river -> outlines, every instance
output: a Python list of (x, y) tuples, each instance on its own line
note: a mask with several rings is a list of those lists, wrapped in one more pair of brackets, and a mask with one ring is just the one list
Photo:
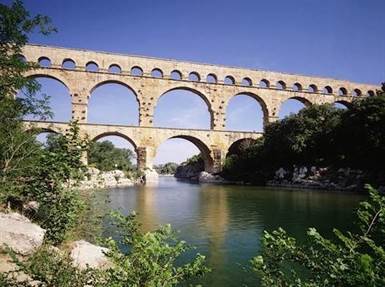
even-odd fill
[[(172, 177), (160, 177), (159, 186), (138, 186), (120, 189), (114, 189), (97, 192), (94, 200), (98, 201), (103, 200), (105, 210), (111, 209), (120, 210), (125, 213), (135, 210), (144, 230), (151, 230), (162, 224), (170, 223), (174, 229), (179, 230), (179, 237), (198, 248), (193, 252), (199, 252), (207, 256), (207, 263), (214, 270), (203, 279), (199, 281), (204, 286), (257, 286), (257, 281), (256, 277), (250, 270), (249, 260), (260, 252), (260, 239), (264, 230), (271, 230), (282, 227), (301, 241), (305, 241), (305, 233), (308, 227), (316, 227), (323, 235), (332, 236), (331, 229), (335, 227), (344, 230), (352, 228), (356, 209), (360, 200), (364, 199), (364, 195), (319, 191), (293, 190), (263, 187), (224, 185), (201, 185), (178, 181)], [(185, 260), (192, 254), (186, 254)]]

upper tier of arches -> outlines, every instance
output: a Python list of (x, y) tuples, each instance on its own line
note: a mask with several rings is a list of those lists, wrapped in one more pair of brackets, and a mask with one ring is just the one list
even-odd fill
[[(370, 96), (375, 95), (375, 88), (366, 85), (351, 83), (345, 81), (331, 80), (321, 78), (301, 76), (235, 68), (217, 67), (211, 65), (179, 62), (175, 61), (117, 55), (113, 55), (108, 53), (88, 52), (57, 48), (58, 53), (53, 53), (51, 47), (27, 46), (27, 51), (29, 47), (34, 51), (33, 58), (27, 59), (29, 54), (25, 58), (28, 60), (40, 63), (42, 68), (60, 68), (68, 70), (75, 70), (86, 71), (94, 73), (102, 73), (121, 74), (136, 77), (154, 77), (152, 78), (180, 81), (190, 81), (216, 85), (218, 84), (223, 85), (264, 88), (278, 90), (318, 94), (331, 94), (343, 97), (349, 97)], [(35, 56), (37, 50), (40, 54)], [(154, 64), (150, 64), (152, 60)]]

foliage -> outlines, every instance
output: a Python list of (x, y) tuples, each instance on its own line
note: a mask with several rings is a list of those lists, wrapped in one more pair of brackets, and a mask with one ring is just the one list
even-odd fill
[(385, 101), (385, 85), (383, 91), (379, 91), (377, 96), (356, 99), (347, 110), (340, 110), (329, 104), (315, 105), (302, 109), (298, 114), (288, 116), (280, 121), (269, 124), (265, 130), (264, 137), (252, 145), (235, 153), (230, 153), (225, 162), (223, 176), (230, 179), (243, 180), (254, 182), (259, 179), (264, 180), (272, 178), (275, 171), (281, 167), (291, 169), (293, 165), (327, 167), (337, 169), (343, 167), (349, 167), (365, 171), (370, 182), (381, 184), (385, 179), (380, 177), (384, 175), (383, 163), (385, 159)]
[[(18, 267), (16, 271), (0, 274), (0, 286), (15, 287), (50, 286), (71, 287), (98, 286), (103, 286), (99, 284), (101, 276), (97, 271), (91, 269), (81, 270), (73, 266), (71, 258), (66, 254), (53, 249), (52, 247), (47, 246), (43, 246), (24, 261), (20, 261), (13, 252), (9, 250), (8, 252)], [(29, 276), (29, 278), (21, 279), (16, 279), (14, 275), (20, 271)], [(36, 286), (36, 281), (41, 282)]]
[(169, 162), (168, 163), (156, 165), (154, 168), (159, 174), (175, 174), (176, 170), (178, 166), (178, 164), (177, 163)]
[(88, 160), (89, 164), (94, 166), (98, 169), (102, 171), (108, 171), (112, 170), (117, 169), (125, 171), (129, 171), (133, 169), (133, 165), (131, 161), (134, 159), (134, 154), (130, 149), (118, 148), (114, 146), (112, 142), (108, 141), (104, 141), (102, 142), (92, 142), (90, 145)]
[(334, 231), (337, 241), (329, 240), (320, 235), (315, 228), (310, 228), (307, 233), (309, 241), (304, 245), (300, 245), (281, 228), (270, 233), (265, 231), (262, 241), (263, 249), (262, 255), (253, 258), (252, 263), (253, 268), (261, 278), (262, 286), (364, 286), (385, 286), (385, 198), (369, 186), (370, 200), (363, 202), (357, 212), (359, 232), (355, 233), (350, 232), (344, 233), (336, 229)]
[[(149, 287), (166, 286), (174, 286), (187, 280), (204, 275), (209, 270), (205, 265), (205, 257), (198, 254), (196, 258), (189, 263), (177, 265), (176, 261), (182, 253), (186, 252), (189, 248), (185, 242), (177, 240), (169, 225), (164, 226), (152, 232), (142, 233), (135, 214), (131, 214), (126, 217), (116, 212), (113, 216), (119, 231), (118, 235), (121, 240), (118, 242), (111, 239), (104, 240), (110, 249), (107, 255), (113, 264), (105, 270), (88, 269), (81, 271), (73, 267), (71, 260), (68, 255), (48, 247), (43, 247), (24, 262), (20, 262), (13, 254), (13, 261), (17, 263), (19, 269), (33, 279), (41, 282), (43, 286), (108, 286), (116, 287), (123, 286), (144, 286)], [(7, 275), (0, 275), (0, 282), (5, 286), (34, 286), (30, 281), (19, 283), (12, 279), (13, 272)], [(124, 253), (120, 250), (128, 250)]]
[[(108, 254), (115, 267), (107, 270), (107, 280), (106, 286), (112, 286), (116, 287), (121, 286), (174, 286), (179, 283), (195, 277), (203, 275), (210, 270), (204, 265), (205, 261), (205, 257), (199, 254), (193, 261), (177, 267), (176, 261), (180, 255), (190, 249), (184, 241), (177, 240), (175, 234), (169, 225), (164, 226), (155, 231), (144, 233), (140, 231), (140, 226), (137, 222), (135, 212), (126, 217), (114, 212), (113, 216), (119, 231), (120, 242), (117, 242), (111, 239), (107, 240), (107, 244), (110, 250)], [(120, 252), (119, 244), (123, 250), (127, 250), (127, 253)]]
[(59, 243), (64, 239), (65, 233), (75, 225), (82, 205), (78, 192), (71, 189), (71, 186), (75, 185), (82, 178), (85, 171), (85, 167), (82, 162), (82, 156), (87, 147), (88, 139), (82, 139), (79, 133), (79, 128), (76, 122), (72, 122), (68, 130), (65, 135), (56, 137), (50, 139), (51, 143), (46, 149), (42, 149), (34, 168), (30, 173), (26, 192), (31, 200), (35, 200), (39, 202), (40, 206), (35, 219), (40, 223), (43, 228), (47, 229), (46, 238), (54, 243)]
[[(25, 177), (29, 172), (34, 164), (36, 156), (39, 152), (39, 146), (35, 143), (35, 138), (32, 134), (24, 132), (24, 127), (21, 121), (25, 115), (31, 115), (42, 119), (51, 116), (48, 106), (48, 96), (38, 100), (34, 95), (40, 88), (39, 84), (35, 80), (23, 76), (25, 72), (36, 67), (36, 64), (27, 62), (20, 56), (23, 46), (28, 42), (28, 34), (36, 29), (45, 35), (54, 30), (50, 24), (50, 19), (46, 17), (39, 15), (32, 17), (24, 8), (21, 1), (14, 1), (10, 7), (0, 3), (0, 64), (1, 68), (0, 83), (0, 197), (0, 203), (8, 202), (12, 197), (18, 200), (25, 187), (19, 179)], [(24, 90), (24, 95), (15, 99), (14, 97), (19, 90)]]

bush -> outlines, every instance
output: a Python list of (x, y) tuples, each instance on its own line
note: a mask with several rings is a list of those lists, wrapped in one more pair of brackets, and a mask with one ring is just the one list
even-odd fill
[(380, 195), (377, 191), (369, 187), (370, 199), (362, 203), (357, 212), (359, 233), (348, 232), (344, 234), (335, 228), (334, 233), (338, 241), (328, 240), (319, 234), (315, 228), (310, 228), (307, 233), (308, 241), (306, 245), (300, 245), (281, 228), (270, 233), (265, 231), (262, 241), (263, 248), (262, 255), (253, 258), (252, 265), (255, 271), (261, 278), (262, 286), (347, 286), (385, 286), (385, 197)]

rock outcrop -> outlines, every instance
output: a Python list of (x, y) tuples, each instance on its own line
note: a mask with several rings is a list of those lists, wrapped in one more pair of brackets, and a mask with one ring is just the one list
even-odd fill
[(201, 171), (199, 175), (199, 182), (202, 183), (223, 183), (226, 181), (222, 177), (218, 175), (214, 175), (204, 171)]
[(70, 253), (70, 256), (73, 261), (74, 266), (75, 266), (82, 270), (86, 269), (87, 267), (91, 268), (100, 269), (104, 269), (110, 267), (111, 263), (106, 255), (105, 255), (108, 251), (108, 249), (95, 245), (83, 240), (73, 242), (73, 247)]
[(27, 218), (17, 213), (0, 213), (0, 247), (4, 247), (6, 245), (12, 249), (17, 253), (23, 255), (28, 255), (33, 253), (36, 249), (42, 245), (44, 237), (46, 231), (39, 226), (33, 223)]
[(103, 172), (95, 168), (90, 167), (88, 170), (88, 178), (80, 183), (80, 188), (83, 189), (106, 188), (125, 187), (134, 185), (134, 183), (131, 179), (127, 178), (124, 172), (120, 170), (114, 170), (106, 172)]

